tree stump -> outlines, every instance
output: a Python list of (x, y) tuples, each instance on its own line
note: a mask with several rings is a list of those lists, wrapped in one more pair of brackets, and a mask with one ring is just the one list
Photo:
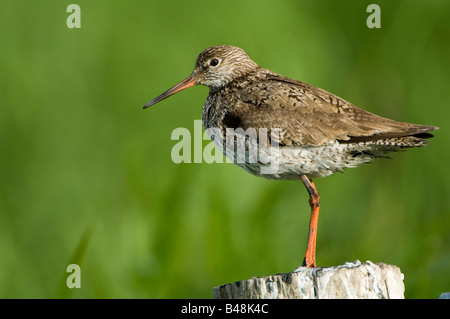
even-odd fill
[(245, 280), (223, 285), (213, 289), (213, 299), (220, 299), (404, 299), (404, 277), (400, 270), (397, 266), (367, 261), (363, 264), (358, 260), (354, 262), (348, 262), (343, 265), (326, 268), (310, 268), (300, 267), (290, 273), (277, 274), (266, 277), (255, 277)]

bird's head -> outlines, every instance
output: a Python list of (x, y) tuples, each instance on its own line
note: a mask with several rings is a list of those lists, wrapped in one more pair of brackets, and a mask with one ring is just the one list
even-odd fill
[(179, 83), (146, 104), (144, 109), (186, 88), (199, 84), (207, 86), (213, 89), (222, 87), (234, 80), (258, 68), (257, 64), (251, 60), (245, 51), (235, 46), (224, 45), (222, 46), (215, 46), (208, 48), (201, 52), (197, 58), (194, 69), (191, 75)]

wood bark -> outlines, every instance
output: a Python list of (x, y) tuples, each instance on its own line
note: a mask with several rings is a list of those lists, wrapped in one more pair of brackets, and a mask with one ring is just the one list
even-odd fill
[(213, 289), (213, 298), (218, 299), (404, 299), (404, 277), (400, 270), (397, 266), (367, 261), (363, 264), (358, 260), (354, 262), (348, 262), (343, 265), (326, 268), (310, 268), (300, 267), (292, 272), (262, 277), (255, 277), (245, 280), (223, 285)]

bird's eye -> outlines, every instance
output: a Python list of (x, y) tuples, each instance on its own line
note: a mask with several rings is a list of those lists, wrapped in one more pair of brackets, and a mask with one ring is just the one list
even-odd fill
[(209, 65), (212, 66), (216, 66), (220, 63), (219, 59), (215, 58), (214, 58), (210, 60)]

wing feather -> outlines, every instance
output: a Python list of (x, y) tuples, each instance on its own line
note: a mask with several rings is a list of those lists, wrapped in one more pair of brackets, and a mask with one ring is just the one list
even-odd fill
[[(305, 83), (290, 79), (267, 70), (264, 77), (245, 85), (236, 90), (237, 98), (237, 104), (233, 111), (234, 115), (241, 119), (240, 125), (245, 129), (251, 127), (258, 129), (263, 128), (270, 130), (277, 129), (280, 133), (279, 145), (305, 145), (318, 146), (330, 143), (337, 140), (345, 143), (383, 139), (421, 134), (438, 129), (437, 127), (420, 125), (396, 121), (376, 115), (358, 108), (349, 102), (333, 94)], [(270, 116), (268, 116), (268, 109), (270, 109)]]

